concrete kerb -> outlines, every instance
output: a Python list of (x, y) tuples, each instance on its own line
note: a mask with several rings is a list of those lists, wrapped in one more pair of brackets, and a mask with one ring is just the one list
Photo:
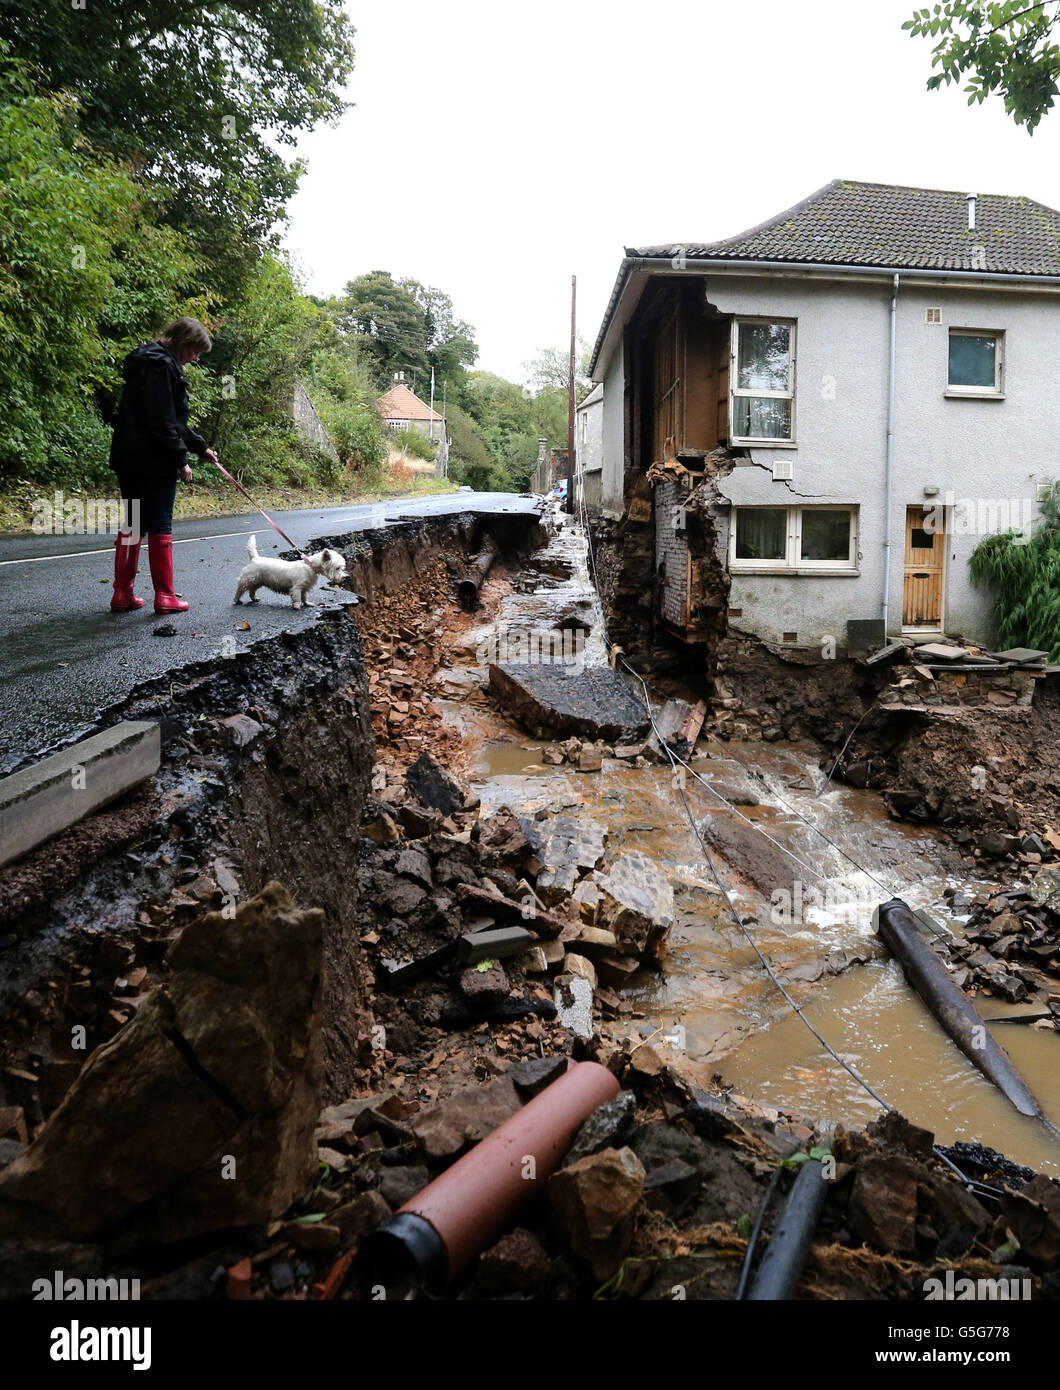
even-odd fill
[(117, 798), (158, 771), (160, 764), (160, 730), (157, 721), (125, 721), (0, 780), (0, 867), (10, 863)]

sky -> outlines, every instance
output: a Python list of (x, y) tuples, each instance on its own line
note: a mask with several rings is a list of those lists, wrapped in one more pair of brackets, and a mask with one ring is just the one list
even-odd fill
[(536, 351), (568, 342), (571, 275), (578, 276), (578, 336), (593, 343), (626, 245), (708, 241), (736, 234), (790, 206), (836, 177), (984, 193), (1021, 194), (1060, 207), (1060, 107), (1030, 136), (1006, 117), (1000, 97), (970, 108), (958, 89), (928, 93), (932, 43), (901, 31), (916, 0), (758, 0), (753, 4), (705, 2), (656, 7), (644, 0), (537, 0), (530, 6), (463, 0), (346, 0), (356, 32), (357, 62), (347, 95), (354, 104), (337, 125), (307, 134), (297, 146), (308, 167), (292, 206), (286, 242), (311, 292), (330, 295), (361, 273), (382, 268), (444, 290), (477, 333), (480, 368), (520, 381)]

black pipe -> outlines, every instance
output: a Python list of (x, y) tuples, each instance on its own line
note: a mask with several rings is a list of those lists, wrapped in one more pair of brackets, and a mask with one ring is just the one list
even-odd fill
[(489, 541), (485, 548), (470, 562), (466, 576), (458, 582), (457, 591), (460, 604), (468, 611), (473, 611), (478, 604), (480, 587), (496, 558), (496, 547)]
[(1041, 1119), (1040, 1107), (1006, 1053), (992, 1037), (979, 1013), (952, 980), (941, 962), (921, 936), (915, 917), (903, 900), (895, 898), (876, 909), (877, 932), (888, 948), (900, 961), (908, 981), (954, 1042), (976, 1067), (1000, 1089), (1021, 1114)]
[(761, 1261), (746, 1301), (786, 1301), (793, 1298), (799, 1283), (807, 1256), (828, 1191), (828, 1185), (821, 1162), (809, 1158), (802, 1165), (780, 1218)]

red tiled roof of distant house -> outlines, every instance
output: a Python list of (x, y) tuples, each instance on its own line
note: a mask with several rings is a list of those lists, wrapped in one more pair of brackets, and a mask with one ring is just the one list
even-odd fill
[(443, 417), (416, 396), (408, 387), (398, 384), (391, 388), (382, 398), (382, 407), (384, 418), (388, 420), (405, 420), (442, 421)]

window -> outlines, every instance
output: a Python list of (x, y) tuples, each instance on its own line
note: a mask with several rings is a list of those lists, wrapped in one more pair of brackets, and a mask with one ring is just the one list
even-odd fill
[(795, 322), (742, 319), (734, 321), (732, 355), (732, 408), (731, 435), (734, 441), (747, 442), (788, 443), (793, 441), (795, 343)]
[(949, 335), (948, 395), (1000, 396), (1002, 392), (1003, 334), (983, 330), (951, 329)]
[(729, 569), (736, 571), (808, 573), (857, 572), (857, 540), (856, 509), (848, 507), (734, 507), (730, 532)]
[(940, 324), (942, 316), (941, 307), (927, 307), (925, 310), (925, 322), (928, 324)]

